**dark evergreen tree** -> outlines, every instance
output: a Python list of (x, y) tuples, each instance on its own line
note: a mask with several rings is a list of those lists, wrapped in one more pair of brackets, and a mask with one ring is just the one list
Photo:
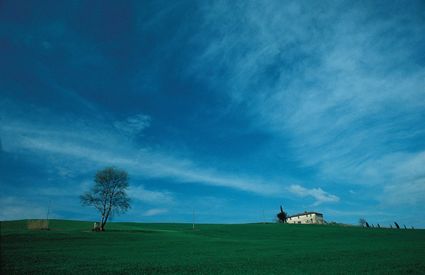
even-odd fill
[(277, 215), (278, 221), (280, 223), (286, 223), (287, 219), (287, 217), (288, 217), (286, 212), (284, 212), (282, 206), (280, 206), (280, 211)]

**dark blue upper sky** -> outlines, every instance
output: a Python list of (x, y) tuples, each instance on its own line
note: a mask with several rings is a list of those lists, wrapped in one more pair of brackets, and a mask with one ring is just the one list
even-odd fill
[(395, 220), (403, 224), (425, 227), (425, 6), (423, 1), (227, 1), (42, 1), (7, 1), (0, 2), (0, 148), (1, 220), (43, 217), (49, 204), (56, 218), (97, 219), (96, 211), (80, 206), (78, 195), (90, 188), (96, 171), (106, 166), (114, 166), (127, 170), (131, 179), (129, 193), (133, 200), (133, 209), (116, 220), (191, 222), (193, 208), (198, 222), (239, 222), (272, 221), (281, 204), (290, 214), (306, 210), (323, 212), (327, 221), (356, 223), (361, 216), (373, 223), (388, 224)]

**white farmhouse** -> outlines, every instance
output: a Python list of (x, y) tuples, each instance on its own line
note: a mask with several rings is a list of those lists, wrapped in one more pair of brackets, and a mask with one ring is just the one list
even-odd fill
[(316, 212), (305, 212), (298, 214), (289, 216), (287, 219), (287, 223), (300, 224), (322, 224), (324, 223), (323, 214)]

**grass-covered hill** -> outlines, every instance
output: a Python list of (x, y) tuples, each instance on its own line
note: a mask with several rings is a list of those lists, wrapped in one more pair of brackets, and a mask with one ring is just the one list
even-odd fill
[(1, 222), (1, 274), (56, 273), (90, 274), (105, 273), (130, 273), (147, 274), (158, 273), (181, 274), (191, 273), (200, 274), (295, 274), (376, 273), (389, 274), (412, 273), (425, 274), (425, 230), (367, 229), (366, 228), (319, 225), (260, 224), (214, 225), (205, 224), (199, 225), (192, 231), (192, 224), (108, 223), (106, 232), (91, 232), (93, 222), (51, 220), (49, 224), (50, 230), (27, 230), (27, 221), (13, 221)]

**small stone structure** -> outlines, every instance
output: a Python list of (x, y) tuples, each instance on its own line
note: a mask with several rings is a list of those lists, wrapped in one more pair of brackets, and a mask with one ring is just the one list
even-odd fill
[(324, 224), (323, 214), (316, 212), (309, 212), (305, 211), (304, 213), (297, 214), (289, 216), (286, 221), (287, 223), (298, 224)]
[(95, 222), (93, 226), (92, 232), (93, 231), (100, 231), (100, 223), (99, 222)]

